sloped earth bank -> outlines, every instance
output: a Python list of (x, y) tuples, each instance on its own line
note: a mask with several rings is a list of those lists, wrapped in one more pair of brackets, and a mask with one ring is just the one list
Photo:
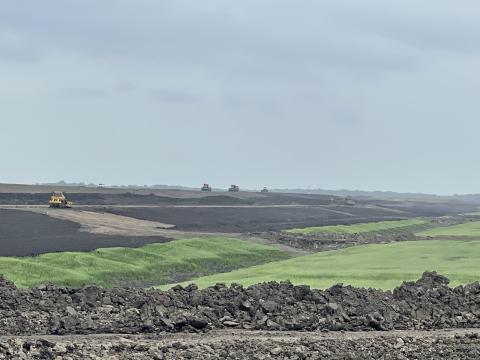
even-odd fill
[(284, 232), (258, 232), (254, 233), (250, 233), (250, 235), (269, 240), (273, 243), (285, 245), (292, 248), (303, 250), (310, 252), (317, 252), (341, 249), (353, 246), (368, 244), (391, 243), (401, 241), (408, 241), (417, 240), (417, 236), (410, 232), (367, 234), (361, 234), (357, 233), (353, 234), (331, 233), (307, 234), (296, 234)]
[(18, 289), (10, 282), (2, 278), (0, 282), (0, 335), (95, 334), (131, 334), (173, 332), (203, 332), (215, 329), (228, 329), (303, 331), (322, 330), (326, 331), (419, 330), (454, 328), (480, 328), (480, 283), (475, 283), (453, 289), (448, 287), (448, 279), (435, 273), (425, 272), (419, 281), (405, 283), (392, 292), (338, 285), (326, 290), (313, 290), (306, 286), (294, 286), (288, 283), (266, 283), (244, 288), (238, 285), (227, 286), (219, 285), (201, 290), (192, 285), (186, 288), (177, 287), (168, 291), (121, 288), (107, 289), (90, 286), (74, 289), (45, 285), (30, 289)]
[(426, 332), (418, 331), (385, 332), (329, 333), (230, 331), (215, 331), (200, 335), (171, 334), (135, 336), (81, 336), (0, 338), (0, 357), (7, 359), (142, 359), (283, 359), (403, 359), (478, 359), (480, 355), (480, 339), (478, 330), (445, 332), (441, 331)]

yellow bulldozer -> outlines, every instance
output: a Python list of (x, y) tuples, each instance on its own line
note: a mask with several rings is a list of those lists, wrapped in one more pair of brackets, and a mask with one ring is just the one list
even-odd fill
[(52, 208), (72, 208), (73, 203), (67, 200), (63, 192), (52, 192), (49, 202), (49, 206)]

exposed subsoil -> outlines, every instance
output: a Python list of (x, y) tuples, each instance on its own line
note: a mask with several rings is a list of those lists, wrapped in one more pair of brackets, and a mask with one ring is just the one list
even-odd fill
[(10, 282), (0, 277), (0, 335), (20, 335), (113, 334), (143, 334), (167, 332), (202, 332), (218, 329), (275, 330), (288, 331), (362, 331), (419, 330), (480, 328), (480, 283), (475, 283), (453, 289), (448, 286), (448, 279), (435, 273), (425, 273), (420, 280), (403, 284), (392, 292), (338, 285), (326, 290), (314, 290), (307, 286), (294, 286), (289, 283), (265, 283), (244, 288), (238, 285), (227, 287), (220, 284), (200, 291), (193, 285), (186, 288), (176, 287), (168, 291), (123, 288), (105, 289), (94, 286), (87, 286), (77, 289), (43, 285), (30, 289), (18, 289)]
[(348, 224), (361, 222), (402, 219), (403, 218), (386, 210), (381, 217), (375, 208), (375, 214), (371, 216), (371, 210), (367, 208), (364, 211), (364, 216), (356, 216), (345, 213), (350, 209), (346, 206), (342, 213), (337, 208), (333, 209), (317, 206), (279, 207), (270, 207), (146, 207), (129, 207), (123, 208), (117, 207), (97, 209), (102, 211), (143, 220), (156, 221), (177, 225), (175, 229), (189, 231), (201, 231), (235, 233), (278, 230), (287, 228), (339, 224)]
[(313, 234), (298, 234), (283, 232), (272, 232), (254, 233), (250, 235), (269, 240), (272, 243), (284, 245), (293, 248), (313, 252), (327, 251), (341, 249), (354, 246), (368, 244), (383, 244), (401, 241), (426, 240), (434, 238), (417, 238), (412, 232), (403, 232), (399, 231), (398, 233), (360, 234), (325, 233)]
[(24, 211), (0, 209), (0, 256), (27, 256), (53, 252), (70, 251), (91, 251), (99, 248), (114, 247), (138, 247), (152, 243), (161, 243), (171, 240), (166, 237), (158, 236), (126, 236), (94, 234), (80, 231), (80, 225), (75, 222), (55, 219), (46, 215)]
[(419, 331), (337, 333), (230, 331), (214, 331), (204, 334), (167, 334), (134, 336), (130, 335), (17, 337), (10, 338), (0, 337), (0, 357), (7, 359), (90, 359), (94, 358), (115, 359), (163, 359), (167, 360), (184, 359), (309, 359), (342, 359), (346, 360), (385, 359), (401, 360), (412, 359), (432, 360), (441, 359), (478, 359), (480, 355), (480, 338), (478, 329), (471, 329), (464, 331), (433, 331), (429, 332)]

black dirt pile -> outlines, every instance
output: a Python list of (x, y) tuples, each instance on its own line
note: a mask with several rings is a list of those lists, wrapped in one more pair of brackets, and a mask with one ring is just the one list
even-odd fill
[(5, 359), (113, 359), (162, 360), (197, 359), (201, 360), (218, 359), (288, 359), (304, 360), (325, 359), (351, 360), (382, 359), (400, 360), (413, 359), (480, 359), (480, 340), (476, 331), (456, 334), (404, 334), (388, 334), (388, 336), (369, 336), (353, 337), (348, 334), (341, 336), (330, 336), (318, 333), (293, 333), (237, 334), (216, 333), (211, 336), (205, 334), (200, 338), (190, 336), (179, 337), (117, 336), (87, 337), (9, 338), (0, 340), (0, 358)]
[(195, 331), (230, 328), (286, 331), (341, 330), (357, 331), (368, 330), (468, 328), (480, 327), (480, 284), (476, 283), (451, 289), (448, 285), (448, 279), (435, 273), (425, 272), (419, 281), (405, 283), (392, 292), (338, 285), (324, 291), (313, 290), (306, 286), (294, 286), (289, 283), (266, 283), (244, 288), (238, 285), (227, 287), (220, 284), (200, 291), (194, 284), (185, 288), (177, 287), (167, 291), (120, 288), (106, 290), (92, 285), (74, 289), (45, 285), (30, 289), (18, 289), (11, 283), (3, 279), (0, 283), (0, 335), (53, 334), (145, 333)]
[[(95, 211), (108, 212), (114, 214), (143, 220), (156, 221), (171, 224), (175, 224), (177, 229), (188, 231), (201, 231), (232, 232), (236, 233), (274, 231), (288, 228), (344, 224), (390, 220), (397, 220), (402, 219), (385, 209), (380, 216), (377, 210), (373, 211), (368, 207), (358, 208), (359, 212), (363, 212), (363, 216), (356, 216), (343, 212), (333, 212), (330, 207), (320, 206), (273, 206), (251, 207), (226, 207), (101, 207), (89, 209)], [(344, 210), (348, 211), (351, 207), (346, 206)]]
[(43, 214), (39, 214), (20, 210), (0, 209), (0, 256), (30, 256), (53, 252), (74, 251), (90, 251), (101, 248), (118, 247), (139, 247), (153, 243), (162, 243), (172, 240), (166, 237), (156, 236), (129, 236), (94, 234), (81, 230), (79, 224), (74, 222), (56, 219)]
[(416, 236), (411, 232), (385, 233), (367, 233), (363, 234), (357, 233), (352, 234), (332, 233), (304, 234), (297, 234), (285, 232), (264, 232), (250, 233), (252, 235), (271, 240), (276, 243), (287, 245), (294, 248), (315, 252), (334, 250), (354, 246), (365, 244), (387, 243), (416, 240)]

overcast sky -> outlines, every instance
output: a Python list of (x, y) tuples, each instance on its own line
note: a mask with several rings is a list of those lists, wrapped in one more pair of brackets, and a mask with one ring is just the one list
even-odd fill
[(242, 188), (285, 187), (339, 188), (443, 193), (480, 192), (480, 26), (478, 1), (416, 0), (389, 1), (381, 0), (245, 0), (191, 1), (129, 0), (17, 0), (0, 2), (0, 182), (36, 183), (62, 180), (114, 184), (178, 184), (196, 187), (205, 181), (218, 188), (237, 182)]

